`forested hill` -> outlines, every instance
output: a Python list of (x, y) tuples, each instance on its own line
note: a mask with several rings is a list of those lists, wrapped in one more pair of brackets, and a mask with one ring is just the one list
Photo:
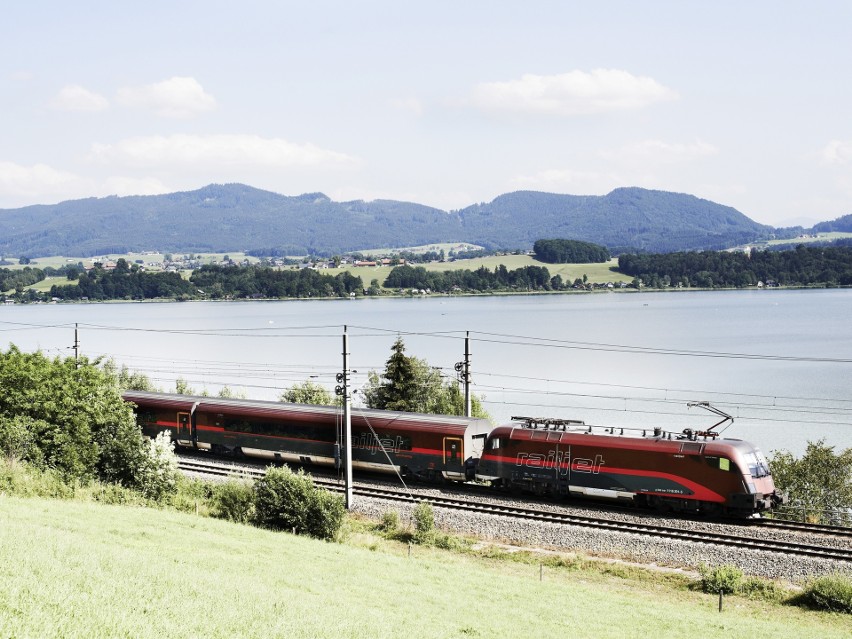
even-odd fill
[(325, 255), (372, 248), (415, 246), (440, 242), (470, 242), (491, 249), (529, 249), (538, 238), (576, 239), (606, 245), (613, 253), (625, 249), (659, 252), (698, 249), (718, 249), (767, 237), (774, 229), (758, 224), (734, 209), (688, 195), (634, 188), (618, 189), (605, 196), (573, 196), (524, 191), (503, 195), (492, 201), (449, 212), (414, 203), (387, 200), (335, 202), (319, 192), (289, 197), (239, 184), (210, 185), (199, 190), (165, 195), (95, 198), (0, 211), (0, 255), (37, 257), (49, 255), (85, 256), (147, 250), (190, 252), (266, 251), (270, 254)]
[(465, 226), (470, 232), (469, 243), (511, 243), (512, 234), (531, 241), (542, 238), (560, 238), (582, 240), (606, 246), (613, 253), (629, 251), (667, 252), (681, 250), (726, 248), (768, 236), (773, 229), (755, 222), (735, 209), (689, 195), (636, 188), (619, 188), (604, 196), (573, 196), (524, 191), (503, 195), (488, 204), (474, 205), (459, 212)]

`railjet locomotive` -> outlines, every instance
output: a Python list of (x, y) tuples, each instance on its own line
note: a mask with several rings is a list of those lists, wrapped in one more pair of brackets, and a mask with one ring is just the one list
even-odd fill
[(485, 448), (477, 466), (476, 477), (493, 485), (559, 495), (573, 495), (632, 502), (638, 505), (664, 510), (713, 515), (748, 516), (769, 510), (783, 503), (787, 498), (776, 490), (767, 462), (760, 450), (748, 442), (732, 439), (717, 440), (714, 431), (696, 433), (689, 430), (674, 436), (659, 429), (643, 436), (625, 436), (616, 428), (594, 429), (581, 422), (520, 417), (514, 418), (514, 423), (494, 429), (485, 442)]
[[(769, 510), (785, 501), (785, 496), (776, 490), (766, 461), (760, 450), (745, 441), (718, 438), (713, 429), (698, 433), (688, 430), (676, 435), (658, 429), (640, 436), (627, 436), (613, 428), (589, 427), (582, 422), (556, 419), (514, 418), (511, 424), (492, 429), (486, 420), (471, 418), (353, 408), (351, 416), (353, 441), (352, 464), (355, 469), (392, 473), (424, 480), (478, 481), (498, 488), (561, 496), (581, 496), (630, 502), (645, 507), (699, 514), (749, 516)], [(146, 436), (169, 430), (178, 446), (290, 463), (337, 466), (341, 465), (342, 411), (335, 407), (127, 391), (123, 398), (136, 405), (137, 420)]]

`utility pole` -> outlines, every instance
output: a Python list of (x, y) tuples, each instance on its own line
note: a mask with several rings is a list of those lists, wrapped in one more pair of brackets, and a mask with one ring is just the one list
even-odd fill
[(75, 355), (75, 368), (79, 368), (80, 350), (79, 334), (78, 329), (78, 325), (79, 324), (75, 323), (74, 338), (74, 342), (73, 347)]
[(345, 486), (345, 506), (347, 510), (351, 510), (353, 506), (353, 488), (352, 455), (351, 416), (351, 396), (349, 388), (350, 379), (348, 337), (347, 328), (344, 324), (343, 339), (343, 372), (337, 375), (338, 386), (335, 388), (336, 394), (343, 396), (344, 418), (343, 434), (344, 444)]
[(465, 338), (465, 345), (464, 360), (456, 364), (455, 367), (459, 381), (463, 384), (465, 400), (465, 417), (472, 417), (471, 383), (470, 362), (470, 349), (469, 330)]

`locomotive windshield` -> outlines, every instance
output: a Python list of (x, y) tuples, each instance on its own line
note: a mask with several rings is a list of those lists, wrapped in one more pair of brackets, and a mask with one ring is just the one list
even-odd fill
[(751, 451), (744, 454), (744, 458), (748, 467), (749, 472), (753, 478), (758, 478), (765, 477), (770, 475), (768, 464), (766, 459), (760, 450), (755, 448)]

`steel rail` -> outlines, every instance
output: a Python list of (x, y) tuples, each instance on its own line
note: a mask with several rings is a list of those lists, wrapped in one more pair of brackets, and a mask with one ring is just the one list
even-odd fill
[[(495, 516), (501, 516), (530, 521), (591, 528), (620, 533), (646, 535), (661, 538), (791, 555), (817, 558), (852, 563), (852, 548), (832, 548), (809, 544), (783, 541), (757, 539), (723, 533), (692, 531), (660, 525), (635, 522), (623, 522), (594, 517), (553, 512), (524, 507), (472, 502), (465, 499), (444, 496), (419, 499), (410, 493), (392, 489), (355, 486), (354, 495), (410, 503), (426, 500), (436, 507)], [(243, 474), (253, 478), (263, 477), (265, 470), (231, 466), (210, 461), (187, 460), (181, 458), (178, 465), (182, 470), (223, 477)], [(344, 492), (344, 486), (338, 481), (314, 478), (314, 484), (334, 492)]]

